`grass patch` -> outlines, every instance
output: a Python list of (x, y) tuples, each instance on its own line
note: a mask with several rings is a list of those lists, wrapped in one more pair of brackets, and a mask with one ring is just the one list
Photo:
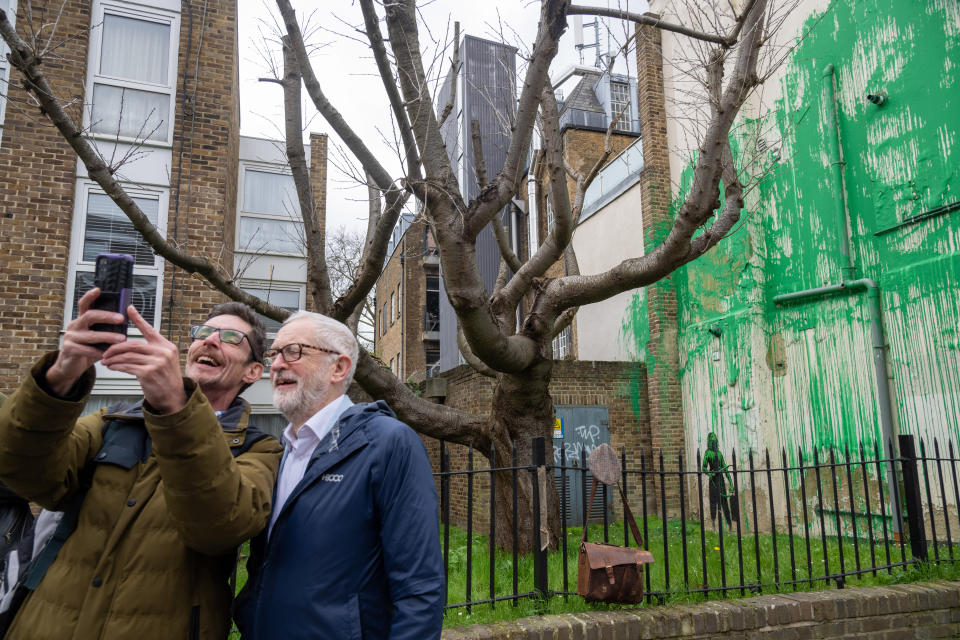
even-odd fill
[[(803, 591), (837, 588), (837, 581), (823, 576), (841, 573), (841, 550), (845, 572), (856, 571), (858, 556), (861, 569), (888, 564), (883, 540), (874, 542), (873, 559), (869, 539), (826, 537), (826, 559), (823, 539), (811, 536), (808, 557), (806, 537), (792, 536), (793, 560), (791, 565), (791, 536), (783, 534), (744, 535), (738, 550), (736, 534), (724, 534), (723, 545), (717, 532), (706, 531), (701, 545), (699, 521), (668, 521), (666, 528), (667, 547), (664, 551), (664, 524), (655, 517), (648, 517), (649, 548), (657, 561), (648, 566), (653, 603), (694, 603), (711, 599), (748, 597), (760, 593)], [(533, 615), (629, 608), (645, 605), (607, 605), (587, 602), (575, 595), (554, 595), (544, 600), (523, 597), (516, 606), (510, 601), (447, 609), (444, 626), (495, 622)], [(450, 527), (450, 562), (448, 580), (448, 604), (490, 598), (489, 553), (486, 536), (473, 536), (470, 598), (467, 594), (466, 569), (467, 544), (465, 531)], [(950, 561), (878, 570), (841, 578), (845, 586), (870, 586), (944, 578), (960, 579), (960, 566)], [(548, 583), (551, 591), (575, 591), (581, 529), (570, 527), (567, 533), (567, 583), (564, 587), (563, 551), (559, 548), (548, 553)], [(512, 552), (497, 550), (494, 561), (494, 598), (513, 595)], [(531, 553), (518, 558), (518, 593), (533, 591), (533, 562)], [(623, 545), (623, 522), (609, 525), (609, 543)], [(890, 541), (890, 565), (902, 562), (900, 546)], [(589, 540), (603, 540), (603, 525), (590, 525)], [(940, 559), (951, 557), (945, 545), (940, 545)], [(725, 585), (753, 585), (742, 589), (721, 589)], [(684, 568), (684, 545), (686, 549), (686, 572)], [(960, 560), (960, 548), (953, 552)], [(741, 553), (744, 571), (741, 578)]]

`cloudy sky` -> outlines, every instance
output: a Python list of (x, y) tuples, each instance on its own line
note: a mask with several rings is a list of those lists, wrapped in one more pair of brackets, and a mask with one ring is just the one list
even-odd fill
[[(363, 23), (359, 5), (348, 0), (292, 0), (303, 26), (306, 17), (311, 32), (308, 41), (317, 47), (312, 55), (315, 71), (327, 96), (394, 174), (400, 176), (400, 163), (384, 139), (393, 140), (388, 104), (368, 48), (353, 27)], [(269, 0), (239, 0), (239, 18), (241, 101), (241, 131), (243, 135), (282, 139), (282, 91), (279, 85), (259, 82), (258, 78), (272, 75), (263, 52), (269, 48), (279, 64), (276, 29), (279, 19), (275, 4)], [(535, 37), (540, 3), (524, 0), (482, 0), (470, 2), (459, 0), (435, 0), (421, 5), (421, 46), (430, 51), (424, 62), (429, 63), (440, 46), (452, 41), (453, 21), (461, 22), (461, 33), (507, 42), (526, 50)], [(365, 192), (344, 176), (331, 162), (328, 174), (328, 223), (331, 228), (342, 225), (353, 228), (364, 228)], [(559, 53), (550, 72), (553, 77), (572, 65), (581, 63), (572, 26), (561, 39)], [(331, 144), (339, 144), (326, 122), (317, 115), (304, 92), (305, 132), (331, 133)], [(620, 21), (611, 21), (600, 31), (601, 49), (616, 48), (623, 40), (625, 28)], [(646, 0), (624, 0), (619, 6), (616, 0), (588, 0), (582, 3), (600, 6), (618, 6), (637, 13), (646, 10)], [(586, 26), (584, 39), (588, 44), (595, 41), (593, 27)], [(451, 52), (449, 48), (443, 56), (442, 73), (447, 73)], [(595, 55), (592, 49), (583, 51), (585, 64), (591, 65)], [(590, 23), (592, 18), (584, 17), (583, 23)], [(271, 42), (264, 46), (264, 36)], [(330, 148), (331, 161), (335, 152)]]

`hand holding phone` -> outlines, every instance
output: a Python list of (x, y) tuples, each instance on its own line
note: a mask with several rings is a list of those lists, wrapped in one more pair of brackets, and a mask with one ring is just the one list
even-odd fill
[[(97, 256), (95, 271), (95, 286), (100, 289), (100, 294), (93, 304), (91, 308), (119, 313), (124, 316), (124, 322), (117, 324), (98, 323), (91, 326), (92, 331), (107, 331), (127, 335), (128, 318), (126, 310), (130, 303), (131, 298), (134, 262), (133, 257), (127, 254), (115, 254), (105, 253)], [(95, 346), (103, 350), (109, 347), (109, 344), (102, 343)]]
[[(78, 302), (79, 315), (69, 323), (56, 360), (45, 374), (47, 383), (53, 392), (63, 397), (69, 393), (75, 383), (90, 366), (101, 359), (103, 352), (120, 340), (93, 342), (105, 338), (93, 332), (110, 332), (127, 337), (127, 309), (130, 303), (134, 260), (131, 256), (124, 254), (100, 254), (96, 260), (95, 283), (100, 292), (88, 291)], [(95, 310), (99, 311), (92, 314), (97, 319), (118, 319), (114, 322), (92, 322), (91, 312)], [(119, 315), (114, 316), (104, 311)]]

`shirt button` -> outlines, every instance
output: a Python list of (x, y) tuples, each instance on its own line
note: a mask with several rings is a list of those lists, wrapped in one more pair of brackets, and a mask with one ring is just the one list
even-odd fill
[(93, 580), (92, 582), (92, 586), (97, 588), (101, 586), (103, 582), (102, 578), (100, 576), (96, 576)]
[(129, 498), (126, 503), (128, 507), (132, 507), (135, 506), (136, 502), (137, 501), (133, 498)]

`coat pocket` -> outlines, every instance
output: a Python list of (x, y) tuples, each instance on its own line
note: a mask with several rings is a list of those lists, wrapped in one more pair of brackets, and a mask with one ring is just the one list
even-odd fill
[(361, 621), (361, 616), (358, 593), (352, 593), (347, 604), (344, 619), (346, 624), (345, 629), (345, 637), (351, 640), (362, 640), (363, 636)]

